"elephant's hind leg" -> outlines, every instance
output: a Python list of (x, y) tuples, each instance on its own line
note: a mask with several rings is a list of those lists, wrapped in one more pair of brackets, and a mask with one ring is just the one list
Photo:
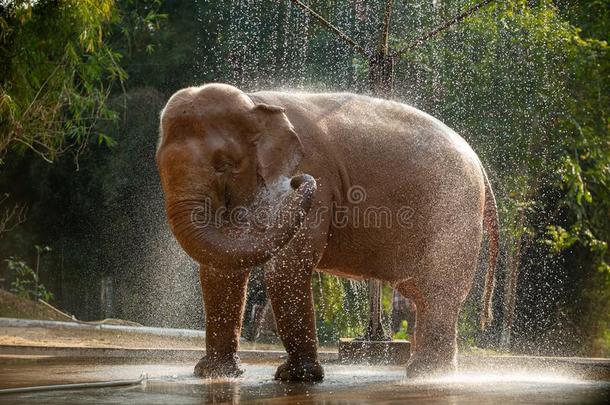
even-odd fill
[(246, 291), (248, 272), (237, 272), (225, 273), (214, 271), (212, 269), (201, 267), (200, 276), (205, 308), (206, 328), (206, 355), (198, 363), (195, 368), (195, 375), (202, 377), (233, 377), (241, 375), (243, 372), (240, 368), (239, 358), (237, 354), (239, 343)]
[(442, 374), (455, 371), (457, 364), (457, 324), (460, 307), (460, 302), (451, 300), (441, 294), (433, 294), (421, 295), (410, 295), (416, 305), (416, 321), (414, 341), (412, 345), (411, 356), (407, 366), (407, 377), (414, 378)]
[(421, 267), (415, 277), (396, 286), (403, 295), (413, 299), (416, 305), (416, 319), (415, 344), (407, 368), (407, 377), (420, 377), (446, 373), (455, 371), (457, 366), (457, 326), (460, 309), (471, 288), (476, 268), (476, 260), (482, 231), (474, 226), (472, 230), (461, 238), (453, 238), (454, 233), (448, 232), (428, 249), (428, 253), (420, 263)]

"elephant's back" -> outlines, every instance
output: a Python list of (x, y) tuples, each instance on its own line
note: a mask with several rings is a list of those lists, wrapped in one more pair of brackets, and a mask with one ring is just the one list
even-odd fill
[(463, 138), (439, 120), (416, 108), (401, 103), (360, 96), (356, 96), (334, 117), (322, 121), (332, 135), (337, 145), (349, 145), (349, 149), (358, 148), (373, 160), (381, 162), (397, 161), (402, 165), (411, 163), (426, 166), (438, 166), (453, 160), (459, 161), (464, 160), (479, 161), (475, 153)]
[(349, 93), (258, 92), (253, 95), (262, 98), (268, 103), (278, 104), (286, 109), (286, 113), (305, 143), (317, 143), (324, 142), (341, 152), (351, 155), (357, 154), (367, 158), (365, 163), (397, 161), (404, 165), (403, 160), (416, 161), (422, 158), (440, 159), (439, 154), (445, 159), (453, 156), (472, 160), (478, 162), (477, 156), (464, 139), (439, 120), (416, 108), (402, 103)]
[[(432, 187), (437, 190), (448, 186), (453, 187), (450, 183), (470, 181), (476, 189), (481, 185), (482, 177), (479, 159), (468, 143), (458, 134), (439, 120), (416, 108), (401, 103), (351, 94), (334, 94), (330, 95), (311, 95), (308, 101), (318, 107), (311, 110), (316, 127), (314, 133), (320, 133), (327, 143), (336, 154), (335, 159), (343, 160), (351, 177), (351, 182), (370, 183), (369, 175), (379, 176), (381, 181), (385, 174), (391, 174), (387, 181), (397, 186), (405, 186), (413, 192), (415, 188), (419, 194)], [(425, 179), (425, 184), (421, 184), (421, 179)]]

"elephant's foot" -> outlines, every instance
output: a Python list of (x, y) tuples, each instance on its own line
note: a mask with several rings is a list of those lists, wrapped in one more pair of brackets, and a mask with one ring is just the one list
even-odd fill
[(293, 359), (289, 358), (286, 362), (278, 367), (275, 376), (275, 380), (295, 382), (315, 382), (322, 381), (324, 377), (324, 371), (322, 366), (317, 360), (299, 359)]
[(457, 366), (455, 359), (447, 358), (449, 359), (438, 359), (440, 358), (413, 355), (407, 365), (407, 369), (406, 374), (408, 379), (420, 379), (433, 377), (442, 375), (446, 375), (456, 372)]
[(194, 374), (199, 377), (208, 378), (231, 377), (238, 377), (244, 372), (240, 367), (240, 360), (236, 353), (232, 355), (222, 356), (207, 355), (200, 360), (195, 367)]

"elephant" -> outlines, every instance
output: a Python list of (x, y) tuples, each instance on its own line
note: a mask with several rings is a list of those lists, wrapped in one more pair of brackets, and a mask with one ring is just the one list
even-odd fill
[(474, 282), (478, 258), (485, 230), (488, 244), (488, 263), (482, 300), (481, 321), (483, 327), (491, 321), (491, 300), (498, 249), (498, 217), (495, 198), (483, 165), (466, 141), (439, 120), (407, 104), (348, 93), (320, 93), (265, 91), (247, 93), (229, 84), (211, 83), (183, 89), (173, 94), (160, 114), (160, 128), (156, 158), (170, 229), (185, 252), (200, 265), (200, 278), (205, 310), (206, 355), (195, 366), (195, 374), (202, 377), (239, 376), (242, 372), (238, 353), (248, 274), (254, 266), (264, 266), (267, 289), (287, 359), (275, 372), (275, 379), (285, 381), (321, 381), (325, 374), (318, 357), (311, 275), (316, 271), (356, 279), (375, 279), (386, 282), (415, 303), (417, 325), (406, 370), (408, 378), (455, 371), (457, 364), (457, 324), (459, 311)]

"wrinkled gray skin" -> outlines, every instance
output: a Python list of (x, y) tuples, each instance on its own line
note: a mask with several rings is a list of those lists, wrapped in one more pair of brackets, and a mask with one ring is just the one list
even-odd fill
[[(276, 379), (295, 381), (315, 381), (324, 378), (317, 356), (311, 281), (313, 270), (354, 278), (375, 278), (387, 282), (417, 304), (417, 326), (407, 376), (422, 376), (456, 369), (456, 329), (459, 310), (472, 285), (484, 227), (490, 234), (490, 270), (487, 275), (482, 321), (487, 323), (498, 240), (495, 201), (482, 165), (473, 150), (459, 135), (434, 118), (414, 108), (399, 103), (351, 94), (316, 94), (277, 92), (245, 93), (229, 85), (213, 84), (178, 91), (169, 101), (161, 116), (161, 136), (157, 158), (171, 228), (186, 252), (201, 264), (201, 278), (206, 314), (206, 355), (194, 370), (199, 376), (240, 375), (237, 354), (249, 267), (265, 264), (267, 285), (281, 339), (290, 357), (277, 371)], [(244, 229), (229, 224), (200, 228), (193, 223), (191, 214), (204, 200), (211, 201), (212, 208), (252, 207), (261, 195), (271, 195), (266, 204), (278, 212), (297, 213), (295, 220), (271, 228), (259, 227)], [(383, 212), (380, 222), (371, 224), (371, 209)]]

